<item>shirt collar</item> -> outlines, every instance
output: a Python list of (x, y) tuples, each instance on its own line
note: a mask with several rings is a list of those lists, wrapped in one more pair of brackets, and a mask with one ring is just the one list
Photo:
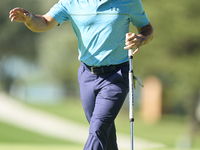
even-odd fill
[(100, 1), (99, 5), (103, 5), (101, 4), (108, 2), (106, 1), (111, 1), (109, 0), (98, 0)]

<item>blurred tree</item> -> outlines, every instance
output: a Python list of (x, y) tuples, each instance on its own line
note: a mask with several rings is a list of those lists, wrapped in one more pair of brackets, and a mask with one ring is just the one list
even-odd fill
[(2, 82), (1, 82), (4, 89), (4, 90), (9, 91), (11, 85), (15, 79), (10, 75), (5, 73), (5, 68), (4, 64), (8, 61), (10, 61), (15, 56), (29, 62), (36, 62), (37, 58), (37, 53), (36, 44), (35, 42), (38, 37), (38, 34), (33, 34), (29, 29), (25, 28), (23, 24), (17, 22), (11, 23), (9, 18), (9, 11), (14, 8), (18, 6), (22, 7), (31, 11), (35, 10), (36, 12), (39, 8), (39, 1), (29, 1), (28, 3), (21, 0), (14, 1), (10, 0), (6, 0), (6, 1), (1, 0), (0, 11), (0, 34), (0, 64), (1, 62), (0, 69), (0, 78)]
[(200, 12), (199, 8), (200, 4), (200, 1), (179, 0), (173, 1), (167, 1), (161, 0), (152, 2), (147, 0), (143, 0), (144, 7), (153, 25), (155, 33), (154, 39), (148, 46), (144, 46), (139, 53), (135, 57), (135, 67), (136, 73), (140, 74), (144, 77), (151, 75), (155, 75), (161, 79), (163, 83), (164, 88), (163, 103), (163, 113), (170, 113), (184, 115), (182, 114), (187, 114), (190, 116), (191, 130), (191, 135), (195, 135), (195, 134), (199, 127), (199, 124), (196, 116), (195, 115), (195, 111), (198, 105), (197, 104), (200, 99), (199, 90), (200, 92), (200, 83), (198, 79), (200, 75), (200, 69), (199, 71), (200, 61), (199, 62), (200, 54), (200, 45), (199, 41), (200, 37), (200, 32), (199, 28), (200, 20), (199, 14)]
[(0, 53), (4, 55), (0, 55), (0, 57), (2, 57), (12, 55), (17, 55), (24, 58), (25, 59), (29, 59), (34, 60), (37, 56), (37, 51), (35, 45), (36, 45), (35, 41), (37, 37), (37, 34), (33, 34), (31, 31), (26, 28), (25, 28), (23, 24), (17, 22), (11, 23), (9, 18), (8, 18), (10, 10), (18, 6), (20, 6), (26, 9), (38, 11), (39, 4), (38, 1), (31, 1), (28, 3), (23, 2), (25, 1), (20, 0), (16, 1), (8, 0), (6, 1), (1, 1), (0, 10), (1, 15), (0, 16), (0, 27), (1, 25), (0, 32)]
[(39, 54), (39, 62), (42, 67), (49, 71), (50, 75), (51, 74), (62, 82), (63, 86), (67, 87), (66, 88), (66, 91), (73, 91), (77, 90), (78, 83), (77, 82), (77, 71), (80, 63), (78, 60), (78, 44), (77, 39), (70, 24), (70, 22), (66, 22), (59, 26), (48, 32), (43, 34), (42, 35), (39, 40), (38, 44)]

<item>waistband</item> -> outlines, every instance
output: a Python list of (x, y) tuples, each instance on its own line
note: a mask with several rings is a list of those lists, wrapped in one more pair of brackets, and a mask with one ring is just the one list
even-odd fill
[(127, 62), (126, 62), (119, 64), (115, 65), (103, 66), (89, 66), (82, 62), (80, 63), (84, 66), (86, 66), (84, 67), (93, 73), (93, 74), (97, 74), (97, 75), (110, 73), (120, 68), (129, 64), (128, 60)]

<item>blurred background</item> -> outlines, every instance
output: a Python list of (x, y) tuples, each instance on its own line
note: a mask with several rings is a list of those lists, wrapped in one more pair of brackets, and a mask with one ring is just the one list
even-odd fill
[[(149, 18), (154, 28), (154, 39), (148, 45), (144, 45), (134, 57), (134, 72), (143, 82), (145, 88), (141, 88), (138, 84), (135, 96), (135, 114), (137, 120), (135, 123), (135, 132), (136, 136), (155, 142), (161, 143), (165, 145), (165, 149), (171, 148), (180, 149), (200, 149), (200, 84), (199, 80), (200, 74), (200, 32), (199, 28), (200, 22), (200, 1), (196, 0), (167, 0), (156, 0), (152, 1), (146, 0), (142, 0), (145, 11)], [(45, 14), (58, 0), (47, 1), (33, 0), (0, 0), (0, 95), (3, 94), (28, 107), (41, 110), (67, 119), (87, 125), (81, 106), (79, 98), (79, 90), (77, 78), (77, 71), (80, 63), (78, 60), (78, 50), (77, 40), (69, 22), (62, 23), (62, 25), (44, 33), (34, 33), (28, 29), (21, 23), (15, 22), (11, 23), (9, 18), (9, 11), (15, 7), (21, 7), (35, 14)], [(0, 145), (7, 145), (8, 147), (4, 146), (4, 150), (14, 143), (48, 143), (76, 145), (72, 141), (70, 144), (58, 139), (52, 139), (38, 135), (20, 127), (7, 122), (0, 117)], [(129, 135), (129, 125), (127, 113), (128, 111), (128, 101), (127, 99), (116, 122), (120, 132)], [(5, 97), (0, 97), (0, 110), (7, 109), (3, 104)], [(136, 32), (135, 28), (131, 24), (130, 29), (131, 32)], [(5, 114), (1, 114), (0, 116), (6, 116)], [(127, 125), (126, 129), (123, 128)]]

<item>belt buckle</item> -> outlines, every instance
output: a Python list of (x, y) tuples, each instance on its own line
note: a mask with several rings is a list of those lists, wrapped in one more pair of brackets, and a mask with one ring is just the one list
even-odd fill
[(98, 67), (92, 66), (91, 68), (91, 72), (94, 74), (96, 74), (93, 69)]

